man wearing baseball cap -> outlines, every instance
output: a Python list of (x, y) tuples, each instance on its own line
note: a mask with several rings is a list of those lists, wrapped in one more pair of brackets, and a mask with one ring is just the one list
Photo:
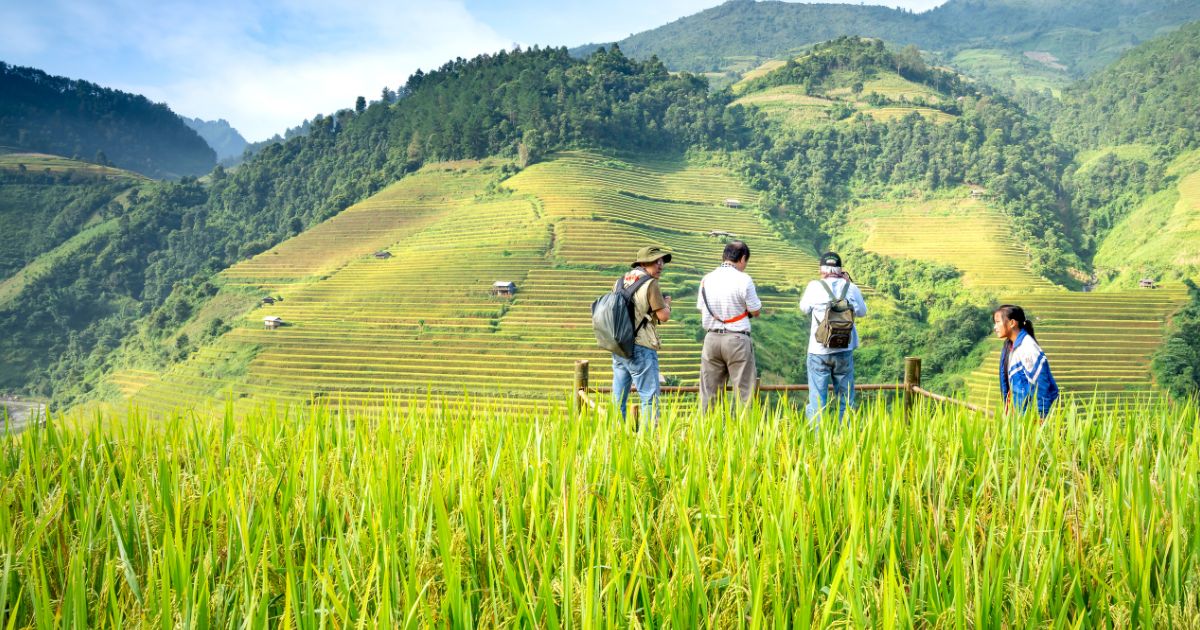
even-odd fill
[[(839, 307), (853, 312), (853, 318), (867, 315), (867, 308), (862, 293), (844, 270), (840, 256), (834, 252), (827, 252), (820, 257), (820, 278), (809, 283), (800, 301), (800, 310), (811, 317), (810, 335), (806, 366), (808, 375), (809, 399), (805, 412), (813, 426), (819, 424), (820, 415), (828, 403), (828, 387), (832, 381), (838, 402), (840, 422), (847, 407), (853, 408), (855, 403), (853, 351), (859, 346), (857, 326), (852, 327), (848, 338), (843, 337), (836, 343), (826, 335), (824, 343), (820, 341), (818, 332), (821, 325)], [(843, 317), (845, 311), (836, 311)]]
[(647, 274), (652, 279), (642, 284), (633, 295), (636, 333), (633, 355), (630, 359), (613, 354), (613, 396), (624, 418), (632, 385), (636, 385), (640, 401), (640, 417), (652, 427), (658, 418), (659, 370), (658, 351), (662, 345), (656, 327), (670, 319), (670, 297), (663, 296), (659, 282), (664, 266), (672, 260), (671, 252), (659, 246), (648, 246), (638, 250), (629, 272), (622, 278), (622, 286), (628, 288)]

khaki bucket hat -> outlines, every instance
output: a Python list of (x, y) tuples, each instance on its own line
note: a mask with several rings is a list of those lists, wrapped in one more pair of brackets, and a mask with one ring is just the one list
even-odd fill
[(635, 260), (630, 266), (633, 267), (644, 264), (649, 264), (654, 262), (661, 258), (666, 264), (672, 261), (672, 253), (667, 249), (657, 246), (647, 246), (638, 250)]

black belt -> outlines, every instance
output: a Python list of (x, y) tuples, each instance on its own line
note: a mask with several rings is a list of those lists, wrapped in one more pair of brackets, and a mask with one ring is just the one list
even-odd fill
[(750, 336), (750, 332), (748, 331), (735, 330), (721, 329), (710, 329), (706, 331), (709, 333), (723, 334), (725, 333), (740, 334)]

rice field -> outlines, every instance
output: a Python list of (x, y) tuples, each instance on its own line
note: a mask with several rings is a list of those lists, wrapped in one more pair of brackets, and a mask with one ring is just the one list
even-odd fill
[[(1061, 291), (1037, 291), (1001, 296), (999, 301), (1021, 305), (1034, 323), (1037, 339), (1046, 353), (1056, 380), (1062, 392), (1084, 396), (1098, 395), (1109, 401), (1145, 397), (1155, 390), (1150, 365), (1152, 356), (1162, 342), (1168, 316), (1186, 301), (1186, 289), (1181, 285), (1169, 285), (1162, 288), (1080, 293)], [(983, 364), (967, 377), (968, 394), (973, 401), (986, 405), (999, 404), (998, 384), (1000, 340), (991, 340), (992, 348)]]
[[(932, 102), (938, 102), (945, 99), (938, 91), (928, 86), (911, 81), (897, 74), (888, 72), (882, 73), (875, 78), (862, 82), (861, 95), (868, 95), (874, 92), (889, 99), (896, 101), (904, 100), (913, 101), (919, 98)], [(849, 87), (830, 90), (828, 95), (845, 98), (853, 95)]]
[[(590, 359), (595, 382), (609, 381), (611, 360), (594, 345), (589, 306), (628, 268), (634, 252), (648, 242), (664, 245), (676, 252), (662, 285), (675, 298), (676, 315), (693, 314), (699, 278), (718, 264), (724, 241), (708, 235), (713, 229), (735, 234), (752, 244), (754, 274), (768, 312), (795, 308), (799, 290), (815, 269), (814, 257), (777, 236), (757, 214), (757, 197), (722, 168), (688, 163), (677, 157), (619, 157), (586, 152), (566, 152), (505, 179), (496, 162), (430, 166), (314, 228), (222, 273), (225, 292), (283, 297), (276, 304), (246, 311), (232, 330), (159, 378), (149, 379), (135, 366), (112, 377), (111, 388), (147, 411), (162, 414), (176, 408), (219, 411), (228, 398), (240, 414), (270, 403), (302, 404), (326, 401), (381, 405), (399, 393), (423, 393), (459, 399), (502, 398), (514, 409), (543, 409), (562, 404), (561, 391), (570, 385), (576, 359)], [(670, 383), (696, 384), (700, 349), (696, 328), (674, 321), (660, 327), (664, 348), (659, 363)], [(512, 300), (488, 295), (493, 281), (516, 281), (519, 290)], [(275, 330), (263, 329), (263, 316), (280, 316), (287, 325)], [(738, 199), (740, 207), (726, 207), (727, 199)]]
[(963, 190), (963, 197), (906, 201), (872, 201), (860, 204), (852, 212), (852, 228), (862, 232), (864, 249), (889, 257), (925, 260), (954, 266), (963, 273), (963, 282), (966, 287), (990, 290), (1006, 288), (1053, 288), (1053, 284), (1030, 271), (1027, 254), (1012, 236), (1006, 217), (983, 201), (969, 198)]
[(808, 95), (801, 85), (785, 85), (771, 87), (752, 92), (746, 92), (744, 82), (738, 85), (743, 89), (734, 91), (740, 96), (731, 104), (755, 108), (782, 131), (797, 131), (818, 125), (835, 123), (832, 113), (835, 106), (849, 106), (854, 111), (864, 113), (877, 121), (890, 121), (915, 113), (935, 123), (951, 121), (956, 117), (934, 108), (903, 104), (872, 106), (866, 102), (866, 96), (873, 92), (895, 101), (924, 99), (928, 102), (937, 103), (945, 98), (933, 89), (907, 80), (893, 73), (882, 73), (875, 78), (864, 82), (862, 92), (855, 95), (849, 87), (831, 89), (821, 96)]
[(868, 404), (839, 426), (810, 430), (792, 404), (748, 409), (735, 416), (697, 416), (693, 408), (668, 404), (658, 428), (634, 432), (610, 416), (492, 411), (449, 403), (418, 410), (399, 403), (379, 408), (279, 407), (239, 418), (231, 407), (213, 419), (180, 414), (156, 423), (134, 413), (126, 422), (109, 416), (64, 418), (0, 441), (0, 626), (5, 628), (216, 627), (287, 628), (416, 627), (1156, 627), (1196, 627), (1200, 622), (1200, 424), (1196, 406), (1155, 401), (1104, 412), (1069, 404), (1043, 423), (1031, 418), (994, 418), (920, 403), (907, 423), (882, 404)]
[[(1003, 216), (980, 199), (952, 198), (917, 201), (872, 201), (854, 208), (850, 228), (861, 238), (865, 249), (887, 256), (931, 261), (951, 265), (963, 272), (963, 286), (992, 294), (996, 302), (1021, 305), (1034, 322), (1038, 340), (1048, 355), (1056, 380), (1064, 394), (1088, 396), (1098, 394), (1110, 401), (1143, 397), (1155, 390), (1150, 368), (1151, 357), (1162, 341), (1168, 316), (1183, 304), (1187, 295), (1182, 285), (1168, 285), (1156, 290), (1132, 289), (1085, 293), (1067, 292), (1029, 270), (1025, 253), (1010, 235)], [(984, 362), (964, 379), (967, 399), (986, 406), (998, 405), (998, 367), (1000, 342), (993, 339)]]

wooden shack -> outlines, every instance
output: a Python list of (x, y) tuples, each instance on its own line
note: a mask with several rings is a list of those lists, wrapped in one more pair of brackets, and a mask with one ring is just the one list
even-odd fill
[(497, 297), (513, 297), (517, 290), (516, 282), (506, 281), (495, 281), (491, 287), (490, 294)]
[(708, 234), (709, 237), (718, 238), (734, 238), (737, 236), (734, 234), (726, 231), (718, 230), (711, 230)]
[(1152, 289), (1157, 288), (1156, 282), (1152, 279), (1147, 278), (1143, 278), (1139, 283), (1139, 288), (1147, 288)]
[(377, 251), (372, 255), (377, 259), (384, 260), (392, 258), (393, 256), (390, 252), (382, 250), (381, 251)]
[(263, 318), (264, 328), (269, 330), (273, 330), (279, 328), (283, 323), (282, 317), (274, 316), (267, 316)]
[(986, 197), (987, 193), (986, 189), (978, 186), (971, 186), (969, 194), (970, 198), (975, 199), (980, 199)]
[(740, 200), (732, 198), (728, 198), (724, 200), (724, 206), (728, 208), (740, 208), (741, 204)]
[(266, 305), (274, 305), (277, 301), (275, 297), (270, 296), (266, 296), (261, 299), (261, 304)]

